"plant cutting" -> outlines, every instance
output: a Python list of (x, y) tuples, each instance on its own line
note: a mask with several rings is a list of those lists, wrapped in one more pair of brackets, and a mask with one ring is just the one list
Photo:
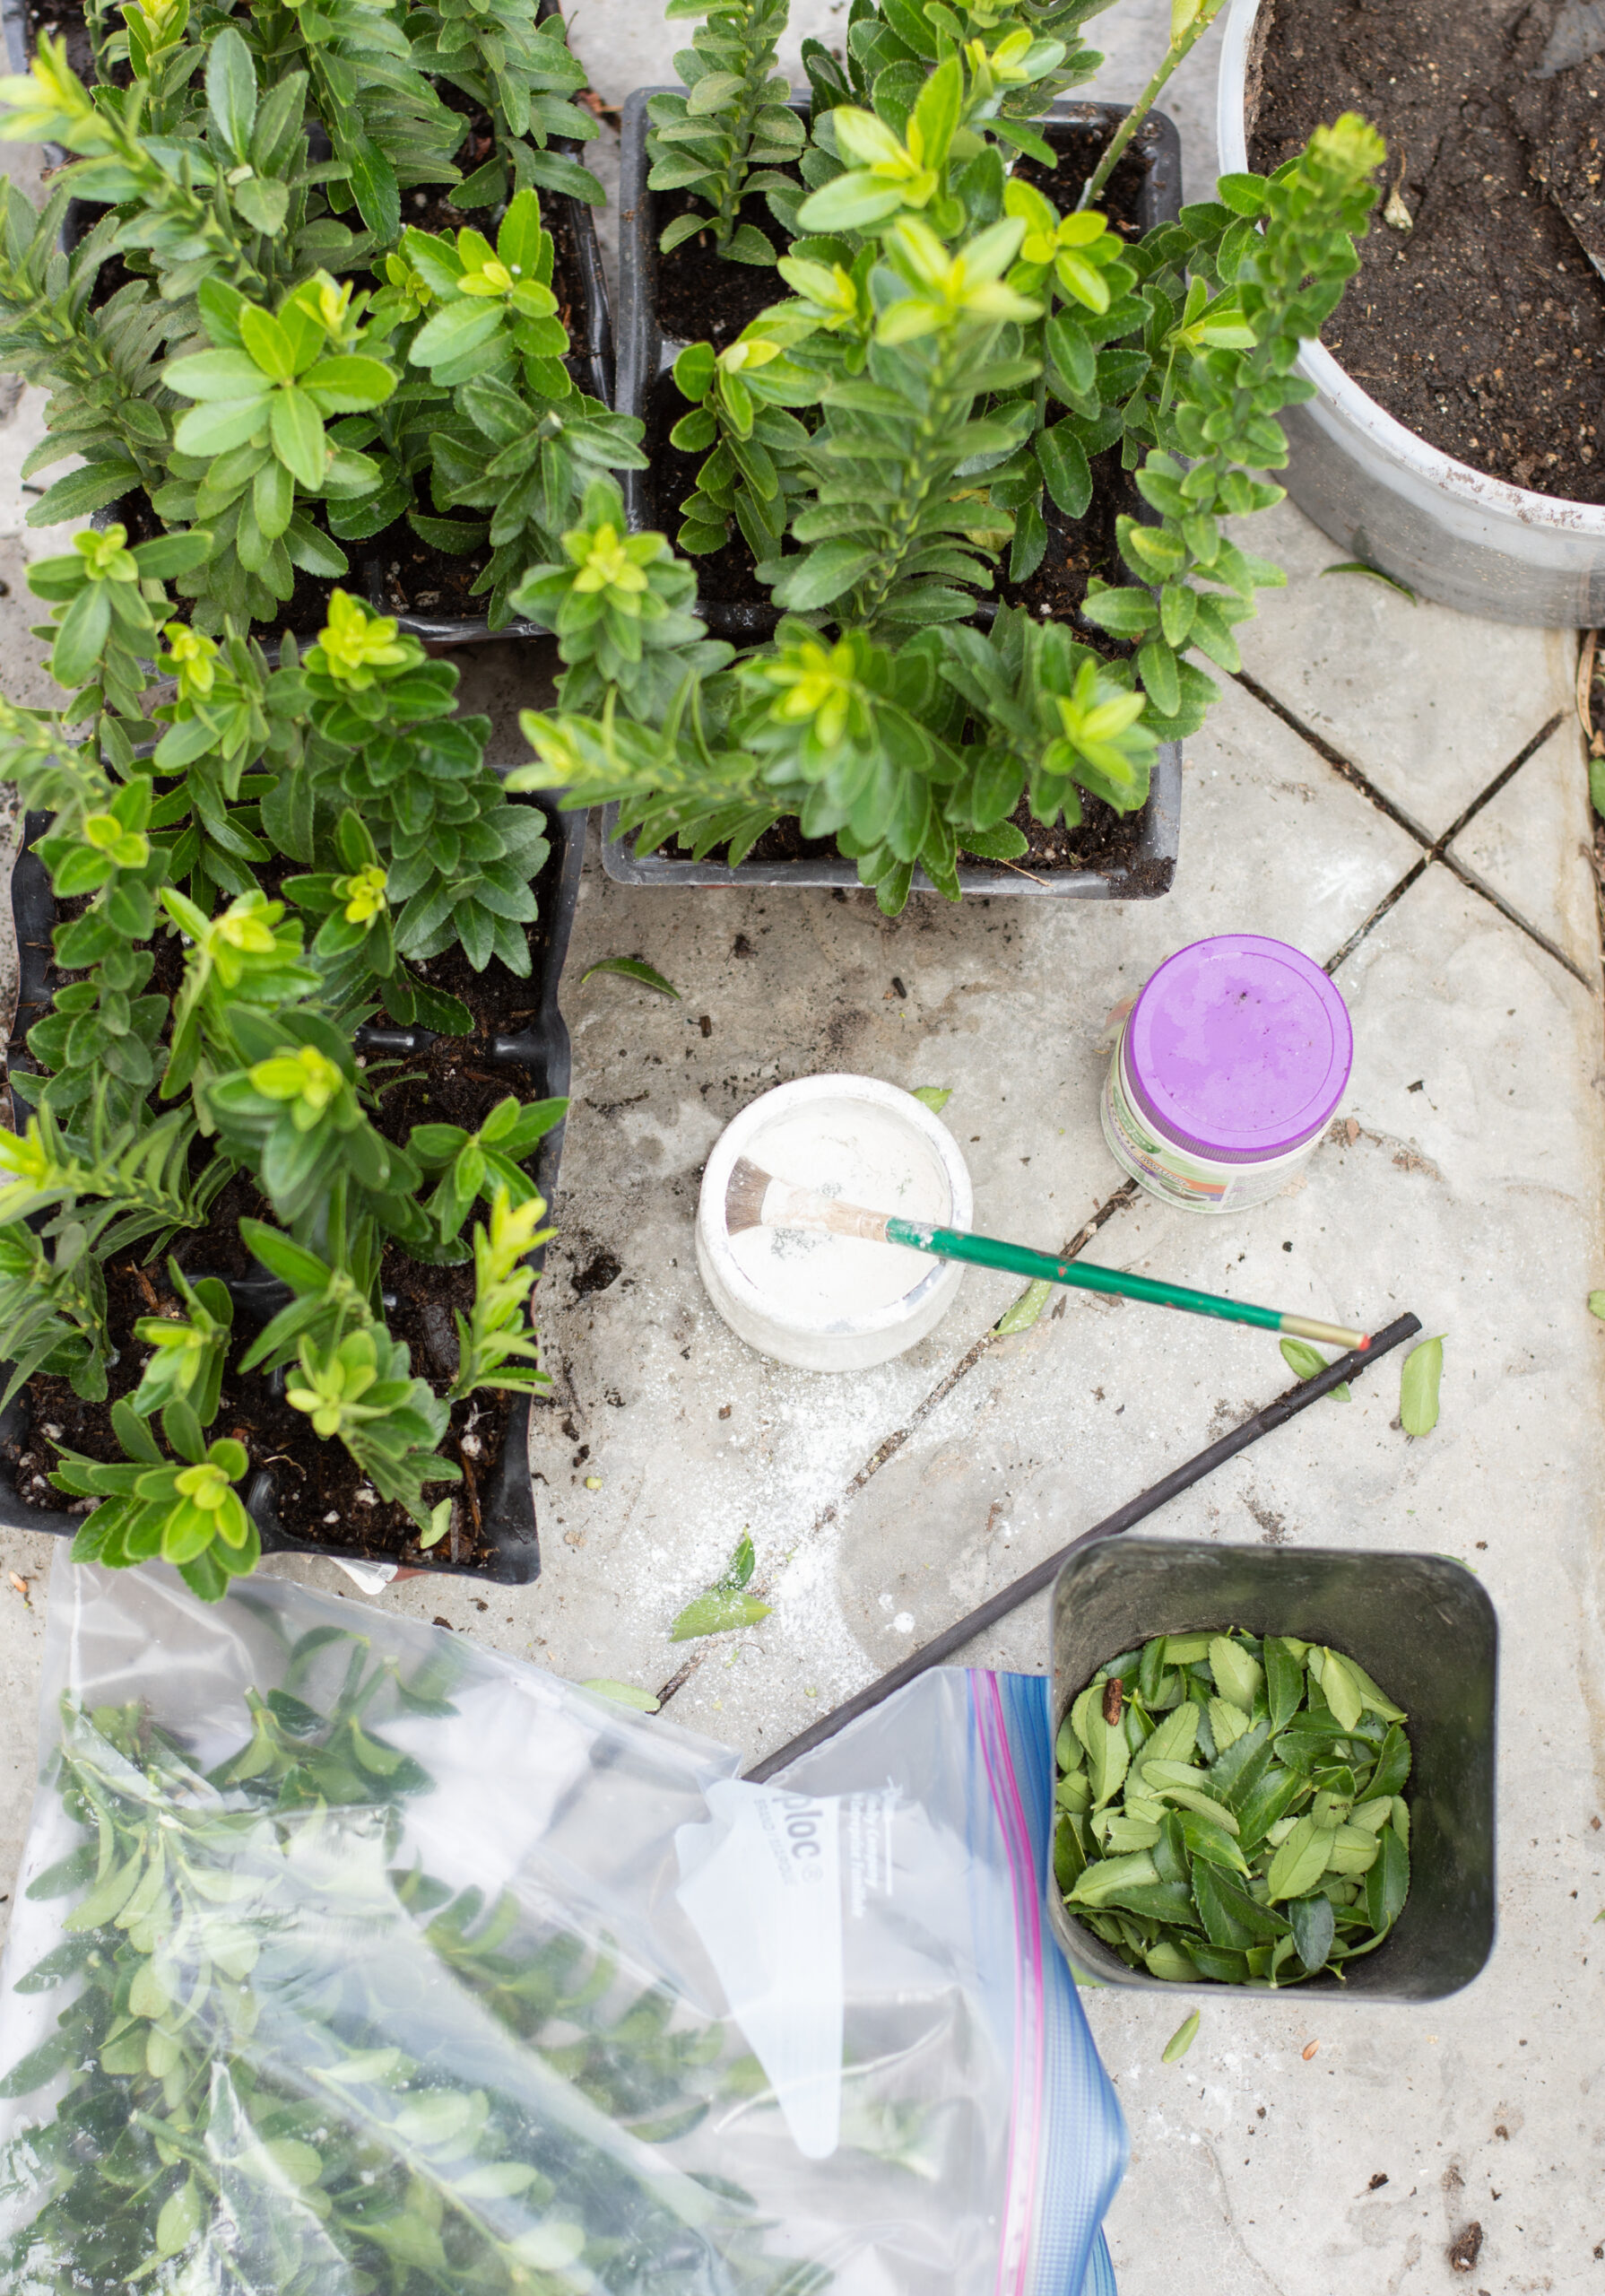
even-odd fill
[[(1068, 164), (1036, 115), (1097, 61), (1080, 42), (1078, 7), (1023, 20), (858, 1), (843, 64), (810, 41), (808, 138), (779, 171), (773, 11), (719, 10), (705, 47), (681, 59), (691, 92), (649, 100), (658, 298), (716, 304), (722, 332), (682, 349), (672, 365), (677, 408), (629, 401), (655, 424), (649, 531), (624, 539), (616, 490), (599, 480), (558, 556), (525, 578), (517, 608), (555, 631), (566, 666), (556, 709), (525, 720), (540, 761), (526, 778), (577, 804), (614, 803), (641, 856), (670, 844), (738, 864), (782, 826), (835, 845), (895, 914), (916, 879), (955, 899), (971, 860), (1021, 867), (1142, 811), (1158, 749), (1199, 726), (1217, 689), (1202, 664), (1238, 666), (1234, 629), (1278, 572), (1227, 535), (1224, 520), (1279, 500), (1280, 409), (1302, 394), (1291, 362), (1338, 299), (1371, 204), (1379, 143), (1357, 118), (1324, 129), (1273, 179), (1233, 178), (1219, 199), (1136, 238), (1104, 199), (1122, 172)], [(770, 614), (757, 645), (708, 638), (703, 593), (735, 570)], [(764, 304), (721, 279), (764, 281), (768, 230), (785, 296)], [(1211, 12), (1186, 13), (1173, 54)]]
[(1605, 435), (1599, 421), (1599, 378), (1605, 357), (1605, 230), (1597, 141), (1605, 49), (1589, 11), (1545, 0), (1506, 20), (1487, 12), (1469, 19), (1433, 0), (1413, 0), (1375, 27), (1297, 0), (1233, 0), (1220, 62), (1219, 142), (1224, 168), (1275, 168), (1340, 93), (1361, 102), (1389, 141), (1384, 221), (1320, 345), (1308, 345), (1298, 364), (1314, 396), (1289, 421), (1288, 491), (1340, 548), (1427, 597), (1494, 619), (1571, 628), (1598, 622), (1605, 610)]
[(1167, 1981), (1283, 1985), (1343, 1966), (1384, 1943), (1410, 1893), (1410, 1810), (1402, 1792), (1412, 1765), (1405, 1717), (1350, 1656), (1285, 1636), (1254, 1637), (1235, 1630), (1160, 1636), (1101, 1668), (1071, 1704), (1058, 1731), (1054, 1879), (1068, 1910), (1129, 1963)]
[[(115, 526), (68, 558), (41, 561), (34, 587), (55, 604), (51, 666), (79, 684), (57, 711), (4, 709), (0, 770), (48, 829), (33, 844), (56, 900), (51, 1007), (13, 1050), (12, 1091), (30, 1113), (22, 1135), (0, 1135), (0, 1348), (31, 1422), (12, 1445), (21, 1501), (78, 1501), (74, 1556), (122, 1568), (160, 1555), (209, 1600), (256, 1561), (264, 1522), (301, 1540), (492, 1567), (481, 1489), (524, 1425), (510, 1409), (545, 1386), (527, 1313), (546, 1205), (528, 1166), (567, 1103), (505, 1091), (476, 1049), (532, 969), (537, 881), (551, 852), (546, 815), (509, 797), (483, 757), (488, 720), (455, 715), (457, 670), (337, 589), (325, 631), (303, 656), (287, 636), (276, 667), (228, 622), (220, 642), (172, 620), (160, 572), (205, 547), (204, 534), (127, 547)], [(176, 695), (149, 714), (120, 670), (127, 629), (163, 631)], [(372, 1060), (369, 1023), (379, 1013), (402, 1059)]]
[[(417, 1621), (368, 1615), (288, 1581), (261, 1581), (209, 1610), (171, 1577), (61, 1570), (52, 1590), (45, 1752), (0, 1992), (0, 2279), (98, 2295), (218, 2282), (334, 2296), (383, 2287), (394, 2296), (646, 2296), (684, 2283), (736, 2296), (821, 2296), (896, 2258), (942, 2257), (933, 2284), (950, 2296), (992, 2278), (1005, 2247), (1022, 2257), (1028, 2286), (1078, 2283), (1123, 2160), (1119, 2117), (1064, 1969), (1018, 1877), (1040, 1871), (1044, 1831), (1024, 1815), (1048, 1743), (1042, 1684), (916, 1692), (868, 1758), (841, 1775), (766, 1789), (741, 1783), (735, 1753), (649, 1723), (646, 1695), (603, 1679), (582, 1687)], [(848, 1823), (864, 1786), (878, 1795), (876, 1846), (924, 1888), (852, 1909)], [(1011, 2131), (1029, 2124), (1047, 2160), (1080, 2160), (1080, 2187), (1037, 2168), (1023, 2188)], [(768, 1846), (775, 1827), (810, 1883), (791, 1904)], [(1010, 2239), (998, 2203), (1024, 2189), (1034, 2205), (1023, 2243)], [(935, 1758), (896, 1796), (880, 1786), (915, 1745)], [(765, 2003), (797, 1998), (805, 1974), (811, 2021), (776, 2020)], [(796, 2075), (798, 2035), (818, 2072)]]
[(530, 0), (414, 10), (403, 27), (386, 6), (311, 13), (266, 4), (230, 20), (190, 13), (184, 0), (141, 0), (121, 32), (91, 11), (92, 89), (70, 69), (64, 41), (43, 34), (30, 72), (0, 82), (6, 136), (58, 145), (71, 154), (41, 214), (9, 185), (0, 248), (0, 364), (48, 390), (47, 437), (30, 459), (29, 474), (76, 455), (84, 462), (48, 487), (29, 515), (36, 525), (77, 519), (112, 507), (139, 539), (204, 531), (209, 546), (177, 576), (192, 628), (209, 634), (281, 621), (310, 635), (326, 618), (329, 585), (351, 578), (353, 554), (421, 606), (448, 595), (501, 628), (516, 578), (551, 553), (595, 469), (629, 465), (640, 430), (608, 409), (595, 358), (603, 336), (588, 207), (603, 191), (568, 148), (598, 133), (592, 114), (568, 100), (585, 81), (556, 14), (537, 24)]

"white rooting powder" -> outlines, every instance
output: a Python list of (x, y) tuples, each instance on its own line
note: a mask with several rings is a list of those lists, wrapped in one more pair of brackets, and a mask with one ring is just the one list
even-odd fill
[[(946, 1175), (928, 1144), (891, 1112), (868, 1104), (845, 1100), (808, 1102), (760, 1130), (743, 1150), (748, 1160), (773, 1177), (875, 1211), (925, 1222), (946, 1222), (952, 1210)], [(816, 1321), (823, 1315), (846, 1321), (894, 1305), (932, 1271), (933, 1259), (902, 1246), (763, 1225), (730, 1238), (730, 1249), (742, 1274), (764, 1293), (768, 1306), (783, 1321), (789, 1311)]]

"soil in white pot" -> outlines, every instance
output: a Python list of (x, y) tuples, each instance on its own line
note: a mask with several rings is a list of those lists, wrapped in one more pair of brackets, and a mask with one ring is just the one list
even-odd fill
[(1397, 193), (1412, 227), (1392, 228), (1379, 215), (1360, 249), (1361, 265), (1322, 339), (1346, 370), (1389, 413), (1444, 453), (1520, 486), (1561, 500), (1605, 504), (1605, 283), (1588, 259), (1585, 237), (1605, 247), (1605, 11), (1579, 0), (1536, 0), (1525, 9), (1483, 0), (1262, 0), (1261, 71), (1250, 78), (1249, 163), (1269, 173), (1300, 149), (1315, 126), (1351, 109), (1375, 122), (1389, 144), (1384, 193)]

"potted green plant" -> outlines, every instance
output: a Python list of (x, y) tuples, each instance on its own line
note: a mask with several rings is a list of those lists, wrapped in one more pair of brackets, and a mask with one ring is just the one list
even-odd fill
[[(568, 1053), (555, 993), (577, 885), (580, 839), (541, 806), (512, 798), (483, 756), (489, 720), (454, 715), (458, 671), (338, 589), (317, 644), (282, 640), (277, 665), (228, 624), (220, 641), (173, 619), (166, 587), (213, 547), (203, 530), (129, 544), (117, 526), (30, 570), (35, 591), (53, 604), (51, 669), (68, 691), (56, 712), (0, 707), (0, 774), (17, 784), (30, 821), (13, 895), (25, 968), (9, 1076), (21, 1125), (0, 1142), (0, 1356), (5, 1359), (2, 1518), (13, 1526), (74, 1531), (74, 1553), (116, 1566), (161, 1555), (213, 1598), (268, 1544), (393, 1559), (524, 1581), (540, 1567), (524, 1431), (529, 1396), (545, 1385), (526, 1315), (565, 1104)], [(151, 657), (174, 696), (147, 710)]]
[(213, 535), (212, 552), (178, 578), (197, 629), (278, 623), (315, 635), (338, 582), (447, 640), (508, 626), (508, 592), (527, 566), (549, 557), (594, 470), (629, 464), (638, 431), (607, 407), (607, 310), (589, 211), (602, 189), (573, 152), (598, 124), (569, 99), (585, 80), (556, 13), (538, 23), (534, 0), (415, 9), (403, 30), (383, 10), (316, 12), (264, 4), (230, 19), (191, 17), (187, 0), (139, 0), (121, 30), (97, 12), (87, 20), (93, 87), (72, 71), (62, 38), (42, 37), (30, 70), (0, 83), (8, 138), (56, 144), (72, 155), (40, 215), (9, 185), (0, 253), (0, 364), (48, 390), (48, 435), (29, 474), (77, 454), (84, 464), (49, 485), (30, 516), (46, 525), (111, 510), (136, 540), (200, 526)]
[(1448, 71), (1430, 19), (1411, 6), (1395, 13), (1381, 34), (1323, 10), (1232, 0), (1219, 66), (1219, 141), (1222, 169), (1245, 170), (1254, 151), (1278, 153), (1329, 89), (1360, 87), (1390, 144), (1386, 223), (1337, 317), (1338, 344), (1306, 344), (1296, 370), (1310, 388), (1288, 420), (1289, 494), (1345, 551), (1436, 601), (1496, 620), (1551, 627), (1591, 627), (1605, 617), (1605, 424), (1600, 422), (1599, 370), (1605, 356), (1605, 202), (1601, 201), (1597, 130), (1605, 55), (1588, 13), (1541, 8), (1462, 26)]
[[(1263, 474), (1285, 458), (1279, 411), (1307, 389), (1291, 375), (1300, 338), (1315, 334), (1353, 267), (1381, 147), (1359, 120), (1340, 120), (1271, 182), (1247, 178), (1138, 236), (1147, 120), (1162, 80), (1214, 12), (1187, 8), (1141, 103), (1118, 120), (1036, 117), (1095, 61), (1080, 44), (1078, 7), (1029, 16), (855, 4), (844, 66), (811, 42), (807, 127), (771, 71), (782, 12), (728, 0), (680, 61), (690, 92), (654, 96), (632, 116), (652, 169), (633, 225), (658, 244), (625, 271), (620, 404), (651, 420), (652, 478), (683, 492), (675, 532), (625, 535), (616, 489), (598, 483), (562, 554), (520, 587), (518, 608), (555, 630), (567, 666), (558, 711), (525, 721), (541, 760), (526, 781), (621, 808), (610, 823), (647, 857), (669, 841), (739, 866), (764, 839), (829, 839), (891, 912), (913, 887), (1154, 893), (1170, 883), (1181, 738), (1200, 725), (1216, 691), (1198, 656), (1230, 671), (1256, 588), (1282, 577), (1228, 537), (1224, 520), (1280, 499)], [(707, 637), (698, 570), (745, 552), (749, 645)], [(1167, 746), (1170, 846), (1142, 873), (1134, 836)], [(721, 333), (673, 356), (670, 384), (646, 368), (668, 356), (688, 305), (712, 311)], [(1105, 848), (1091, 869), (1073, 865), (1096, 837)], [(1124, 164), (1125, 216), (1110, 213)], [(791, 296), (768, 300), (771, 265)]]

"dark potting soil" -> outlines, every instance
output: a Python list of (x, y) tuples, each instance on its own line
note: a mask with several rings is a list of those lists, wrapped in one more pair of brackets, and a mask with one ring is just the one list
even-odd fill
[[(340, 1444), (317, 1439), (308, 1417), (287, 1404), (279, 1379), (230, 1370), (225, 1377), (213, 1435), (227, 1434), (244, 1444), (254, 1468), (270, 1468), (279, 1520), (292, 1540), (421, 1567), (488, 1563), (491, 1556), (479, 1523), (479, 1495), (500, 1456), (508, 1417), (508, 1398), (491, 1391), (455, 1405), (441, 1452), (464, 1467), (462, 1483), (435, 1486), (431, 1496), (456, 1495), (453, 1529), (440, 1544), (425, 1552), (406, 1510), (381, 1501)], [(131, 1257), (107, 1267), (108, 1321), (118, 1360), (110, 1366), (106, 1402), (85, 1403), (65, 1379), (37, 1375), (27, 1384), (33, 1415), (26, 1439), (4, 1447), (14, 1469), (18, 1493), (23, 1503), (56, 1510), (70, 1502), (47, 1480), (65, 1448), (106, 1462), (124, 1457), (110, 1423), (109, 1405), (134, 1391), (143, 1372), (148, 1352), (133, 1335), (137, 1318), (178, 1309), (164, 1262), (141, 1269)], [(472, 1300), (472, 1269), (424, 1269), (395, 1253), (386, 1253), (382, 1274), (391, 1331), (411, 1347), (413, 1371), (443, 1388), (456, 1370), (456, 1342), (451, 1310)], [(191, 1273), (208, 1272), (204, 1253), (195, 1251)]]
[[(1020, 873), (1030, 874), (1085, 868), (1129, 877), (1133, 889), (1142, 889), (1150, 865), (1134, 861), (1134, 849), (1141, 832), (1141, 813), (1122, 814), (1101, 800), (1083, 795), (1084, 821), (1078, 827), (1045, 826), (1035, 820), (1024, 797), (1010, 819), (1027, 839), (1027, 852), (1011, 865), (961, 853), (962, 866), (991, 871), (1001, 879)], [(746, 857), (749, 865), (771, 867), (785, 863), (837, 857), (835, 839), (804, 837), (795, 817), (786, 817), (761, 834)], [(1157, 890), (1168, 890), (1171, 863), (1151, 865), (1163, 874)], [(657, 848), (662, 858), (683, 858), (672, 844)], [(708, 857), (722, 864), (728, 857), (726, 848), (718, 848)]]
[[(286, 1534), (299, 1542), (427, 1567), (485, 1562), (490, 1554), (477, 1525), (478, 1495), (500, 1457), (508, 1409), (507, 1396), (488, 1389), (455, 1405), (441, 1451), (465, 1467), (452, 1535), (425, 1553), (405, 1509), (360, 1494), (369, 1488), (342, 1445), (317, 1438), (306, 1415), (291, 1408), (271, 1378), (230, 1373), (215, 1429), (244, 1442), (255, 1466), (273, 1465), (276, 1509)], [(415, 1122), (448, 1122), (476, 1130), (496, 1103), (509, 1094), (530, 1099), (520, 1069), (489, 1065), (492, 1035), (534, 1018), (534, 987), (495, 960), (475, 974), (458, 947), (420, 967), (433, 985), (466, 1004), (476, 1023), (470, 1037), (437, 1037), (403, 1060), (375, 1052), (365, 1059), (382, 1096), (374, 1120), (385, 1136), (403, 1144)], [(132, 1336), (134, 1321), (173, 1300), (164, 1257), (145, 1269), (122, 1260), (108, 1270), (108, 1307), (119, 1361), (111, 1370), (106, 1403), (84, 1403), (65, 1380), (36, 1376), (27, 1386), (34, 1416), (28, 1442), (13, 1451), (19, 1494), (26, 1504), (52, 1509), (65, 1502), (46, 1479), (60, 1444), (98, 1458), (120, 1457), (108, 1405), (137, 1385), (147, 1352)], [(390, 1246), (380, 1270), (388, 1327), (410, 1347), (412, 1371), (443, 1390), (458, 1367), (453, 1309), (472, 1305), (473, 1266), (426, 1267)], [(206, 1228), (177, 1237), (171, 1253), (190, 1280), (205, 1273), (241, 1281), (259, 1273), (238, 1231), (240, 1217), (271, 1219), (271, 1212), (247, 1175), (236, 1172), (215, 1200)], [(536, 977), (556, 885), (555, 854), (535, 882), (541, 913), (526, 932)], [(182, 961), (175, 936), (159, 935), (152, 986), (174, 991)], [(50, 968), (47, 984), (53, 990), (79, 977)], [(464, 1455), (465, 1437), (480, 1448)]]
[(1270, 20), (1258, 80), (1249, 82), (1250, 165), (1268, 172), (1294, 154), (1317, 124), (1351, 108), (1374, 121), (1388, 140), (1387, 187), (1397, 185), (1414, 223), (1407, 232), (1375, 218), (1356, 274), (1323, 338), (1347, 371), (1393, 416), (1444, 453), (1516, 484), (1557, 499), (1605, 503), (1605, 284), (1588, 261), (1580, 232), (1601, 228), (1601, 134), (1605, 129), (1605, 22), (1580, 0), (1413, 0), (1388, 10), (1369, 0), (1265, 0), (1260, 22)]
[(41, 0), (30, 0), (27, 11), (28, 40), (30, 59), (36, 53), (40, 34), (65, 39), (68, 63), (77, 76), (87, 83), (95, 77), (95, 60), (83, 9), (73, 0), (59, 5), (41, 4)]

